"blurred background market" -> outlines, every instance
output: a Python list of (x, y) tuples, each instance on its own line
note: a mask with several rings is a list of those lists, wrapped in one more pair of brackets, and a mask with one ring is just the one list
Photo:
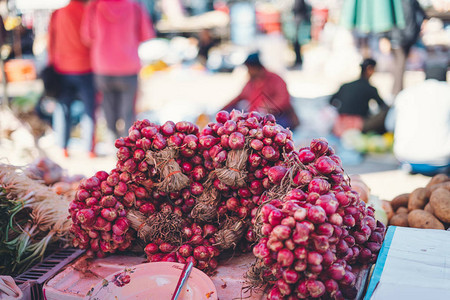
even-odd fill
[[(416, 28), (408, 28), (408, 15), (401, 6), (413, 5), (417, 1), (296, 0), (237, 1), (215, 0), (138, 0), (155, 31), (155, 37), (140, 43), (138, 53), (141, 64), (136, 105), (136, 118), (163, 124), (166, 120), (195, 122), (201, 127), (214, 119), (214, 115), (238, 95), (248, 80), (246, 58), (257, 51), (261, 63), (266, 69), (279, 75), (286, 82), (291, 104), (300, 122), (293, 132), (297, 148), (306, 144), (314, 137), (326, 137), (335, 148), (342, 159), (347, 172), (360, 174), (391, 170), (418, 171), (399, 155), (394, 155), (395, 117), (387, 116), (383, 121), (386, 128), (377, 132), (362, 130), (357, 126), (348, 126), (336, 132), (341, 112), (329, 102), (343, 84), (357, 79), (362, 76), (360, 64), (369, 57), (376, 61), (375, 71), (370, 81), (387, 107), (393, 107), (400, 91), (423, 84), (427, 68), (433, 64), (447, 71), (450, 54), (450, 0), (424, 0), (418, 1), (425, 14), (424, 19), (416, 20)], [(2, 71), (0, 126), (0, 157), (11, 164), (26, 165), (45, 155), (70, 171), (90, 176), (98, 169), (111, 170), (115, 164), (115, 154), (100, 96), (97, 100), (95, 139), (91, 153), (85, 150), (82, 140), (81, 120), (85, 109), (81, 100), (76, 99), (69, 107), (73, 129), (65, 152), (58, 146), (54, 113), (58, 108), (58, 99), (47, 96), (40, 76), (49, 63), (48, 52), (49, 24), (52, 12), (69, 4), (68, 0), (0, 0), (0, 12), (4, 26), (1, 51)], [(396, 52), (398, 31), (415, 30), (416, 34), (407, 50)], [(430, 148), (443, 148), (445, 161), (434, 167), (448, 169), (450, 151), (444, 134), (443, 145), (428, 144)], [(404, 85), (398, 83), (398, 60), (405, 56), (405, 73), (399, 72)], [(376, 115), (383, 108), (374, 101), (369, 101), (369, 114)], [(449, 131), (448, 106), (435, 105), (437, 109), (446, 112), (447, 119), (443, 124), (444, 130)], [(383, 180), (371, 184), (382, 191)], [(116, 125), (124, 130), (125, 122), (119, 119)], [(431, 128), (424, 134), (432, 137), (436, 132)], [(420, 124), (428, 124), (429, 119), (417, 119)], [(295, 5), (301, 2), (306, 6), (300, 9)], [(450, 102), (450, 93), (443, 96)]]

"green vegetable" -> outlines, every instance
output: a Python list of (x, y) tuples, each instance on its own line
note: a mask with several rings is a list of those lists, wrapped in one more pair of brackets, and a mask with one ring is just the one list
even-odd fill
[(49, 245), (59, 240), (67, 244), (71, 221), (67, 219), (67, 213), (69, 200), (55, 193), (48, 187), (27, 177), (21, 169), (7, 164), (0, 164), (0, 274), (16, 275), (23, 272), (33, 264), (42, 259)]

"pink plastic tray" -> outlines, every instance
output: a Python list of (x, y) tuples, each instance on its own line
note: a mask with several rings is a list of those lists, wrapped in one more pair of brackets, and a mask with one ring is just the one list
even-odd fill
[[(88, 260), (85, 256), (80, 258), (62, 271), (46, 283), (43, 289), (44, 297), (48, 300), (80, 300), (84, 298), (91, 288), (95, 287), (100, 282), (112, 274), (123, 271), (124, 269), (138, 265), (145, 262), (145, 258), (139, 257), (114, 255), (103, 259)], [(255, 257), (251, 254), (246, 254), (222, 262), (215, 275), (211, 277), (217, 292), (217, 296), (220, 300), (237, 298), (241, 296), (241, 291), (244, 280), (243, 275), (251, 265)], [(262, 299), (262, 293), (255, 293), (251, 294), (242, 292), (242, 297), (251, 300), (257, 300)]]
[[(80, 258), (62, 271), (46, 283), (43, 289), (44, 297), (48, 300), (80, 300), (84, 298), (91, 288), (95, 287), (98, 283), (112, 274), (123, 271), (125, 269), (145, 262), (145, 258), (139, 257), (114, 255), (103, 259), (88, 260), (85, 256)], [(246, 293), (242, 291), (244, 280), (243, 275), (249, 268), (255, 259), (253, 254), (247, 254), (234, 257), (230, 259), (221, 261), (216, 273), (211, 279), (215, 286), (219, 300), (225, 300), (237, 298), (252, 300), (259, 300), (264, 299), (262, 292)], [(361, 299), (364, 294), (364, 289), (368, 275), (368, 267), (361, 270), (353, 269), (358, 273), (356, 286), (360, 290), (357, 299)]]

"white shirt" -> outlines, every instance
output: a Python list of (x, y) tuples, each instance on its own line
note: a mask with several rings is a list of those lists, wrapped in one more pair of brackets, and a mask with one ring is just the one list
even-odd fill
[(445, 82), (441, 82), (433, 79), (429, 79), (418, 85), (408, 88), (399, 93), (395, 102), (394, 154), (399, 160), (414, 163), (442, 166), (450, 163), (450, 85)]

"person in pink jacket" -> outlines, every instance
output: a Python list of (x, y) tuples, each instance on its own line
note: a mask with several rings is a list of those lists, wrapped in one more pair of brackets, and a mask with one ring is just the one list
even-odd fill
[[(86, 13), (83, 20), (81, 32), (83, 40), (91, 49), (91, 60), (97, 88), (103, 95), (103, 107), (109, 132), (116, 138), (126, 135), (128, 130), (132, 125), (135, 119), (135, 105), (138, 82), (138, 75), (140, 68), (140, 60), (138, 54), (138, 47), (140, 43), (155, 36), (150, 18), (146, 11), (136, 2), (129, 0), (96, 0), (88, 4)], [(124, 122), (124, 126), (117, 126), (120, 119)]]

